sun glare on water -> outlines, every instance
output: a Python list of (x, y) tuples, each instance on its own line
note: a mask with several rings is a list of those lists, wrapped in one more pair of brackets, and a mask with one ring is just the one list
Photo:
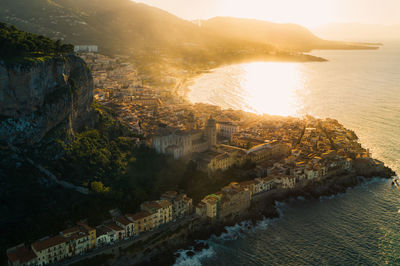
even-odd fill
[(289, 115), (293, 116), (297, 114), (298, 106), (297, 102), (296, 91), (301, 87), (301, 77), (298, 64), (292, 63), (251, 63), (243, 66), (245, 77), (243, 80), (242, 88), (247, 92), (247, 97), (245, 99), (248, 111), (251, 111), (259, 113), (265, 113), (273, 115), (281, 115), (285, 116)]
[(247, 111), (260, 114), (264, 113), (273, 115), (290, 116), (297, 116), (300, 108), (299, 92), (304, 92), (302, 75), (300, 69), (300, 65), (296, 63), (257, 62), (252, 63), (228, 66), (217, 69), (196, 79), (190, 89), (188, 96), (190, 101), (206, 103), (218, 105), (225, 109), (229, 108)]

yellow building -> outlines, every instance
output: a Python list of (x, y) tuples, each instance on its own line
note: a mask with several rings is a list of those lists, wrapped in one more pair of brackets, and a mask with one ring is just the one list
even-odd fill
[(152, 219), (154, 227), (156, 228), (163, 224), (170, 222), (172, 219), (172, 203), (166, 200), (160, 200), (158, 201), (148, 201), (141, 204), (141, 209), (142, 211), (146, 211), (152, 214)]
[(31, 245), (32, 250), (37, 257), (37, 261), (38, 265), (43, 265), (52, 264), (64, 259), (67, 257), (66, 248), (66, 239), (59, 235), (52, 237), (47, 237), (39, 240), (35, 242)]
[(134, 233), (135, 235), (139, 235), (141, 233), (152, 230), (154, 227), (152, 218), (152, 214), (146, 211), (145, 211), (133, 214), (127, 214), (126, 217), (130, 220), (134, 222), (134, 229), (135, 229)]
[(221, 200), (221, 196), (218, 192), (217, 194), (213, 194), (209, 195), (202, 199), (202, 205), (197, 207), (204, 208), (204, 209), (200, 210), (202, 209), (197, 210), (198, 214), (202, 214), (204, 215), (211, 220), (214, 220), (218, 218), (219, 203)]
[(66, 253), (68, 257), (69, 257), (82, 254), (88, 251), (89, 249), (89, 242), (90, 242), (89, 238), (89, 234), (85, 231), (81, 230), (83, 229), (78, 226), (74, 226), (76, 227), (69, 228), (60, 232), (60, 236), (61, 235), (65, 238), (66, 242)]
[(97, 238), (96, 233), (96, 229), (89, 226), (88, 225), (86, 222), (79, 222), (78, 224), (82, 229), (88, 233), (89, 237), (89, 249), (92, 249), (96, 247), (96, 240)]

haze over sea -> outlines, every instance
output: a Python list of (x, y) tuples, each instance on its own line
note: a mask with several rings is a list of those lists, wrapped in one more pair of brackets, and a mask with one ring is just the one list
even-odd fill
[[(301, 116), (307, 114), (322, 118), (327, 117), (334, 118), (357, 133), (363, 146), (369, 148), (373, 156), (383, 161), (399, 173), (400, 165), (400, 42), (387, 43), (379, 50), (367, 51), (312, 51), (313, 55), (324, 57), (330, 61), (323, 63), (279, 63), (259, 62), (222, 67), (198, 78), (190, 88), (189, 99), (194, 102), (204, 102), (219, 105), (224, 108), (241, 109), (254, 112), (281, 115)], [(342, 195), (313, 201), (295, 200), (289, 204), (278, 204), (283, 217), (275, 221), (265, 220), (255, 227), (249, 227), (245, 223), (228, 229), (228, 233), (208, 240), (209, 248), (189, 258), (182, 253), (176, 264), (185, 265), (189, 264), (220, 265), (223, 260), (225, 265), (308, 264), (316, 265), (337, 264), (349, 265), (358, 264), (374, 265), (383, 264), (400, 264), (400, 190), (392, 189), (390, 180), (375, 179), (348, 191)]]

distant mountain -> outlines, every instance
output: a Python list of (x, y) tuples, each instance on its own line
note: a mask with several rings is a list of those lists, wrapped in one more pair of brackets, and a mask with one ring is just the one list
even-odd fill
[(390, 40), (400, 40), (400, 25), (382, 25), (370, 24), (348, 23), (332, 23), (313, 28), (313, 31), (323, 38), (336, 39), (351, 41), (362, 41), (377, 42), (384, 42)]
[(262, 21), (228, 18), (217, 18), (202, 22), (202, 27), (177, 17), (160, 9), (128, 0), (0, 0), (0, 20), (25, 30), (55, 38), (59, 38), (75, 44), (97, 44), (103, 49), (117, 53), (135, 52), (157, 48), (174, 50), (183, 46), (209, 50), (213, 48), (223, 46), (227, 47), (234, 46), (239, 47), (246, 43), (246, 45), (272, 45), (276, 47), (290, 48), (302, 51), (318, 48), (349, 48), (338, 43), (327, 42), (317, 37), (304, 27), (292, 24), (279, 24)]
[(291, 49), (303, 51), (308, 51), (314, 49), (370, 49), (370, 47), (357, 43), (353, 43), (323, 40), (315, 35), (308, 29), (299, 25), (293, 24), (282, 24), (252, 19), (248, 19), (227, 17), (217, 17), (204, 21), (200, 21), (202, 28), (222, 36), (244, 39), (260, 43), (269, 43), (281, 48)]

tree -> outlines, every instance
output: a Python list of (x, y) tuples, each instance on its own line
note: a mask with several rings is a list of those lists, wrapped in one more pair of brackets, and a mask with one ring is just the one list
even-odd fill
[(100, 181), (92, 181), (91, 184), (91, 188), (94, 192), (99, 193), (106, 193), (110, 191), (110, 188), (103, 185), (104, 184)]

